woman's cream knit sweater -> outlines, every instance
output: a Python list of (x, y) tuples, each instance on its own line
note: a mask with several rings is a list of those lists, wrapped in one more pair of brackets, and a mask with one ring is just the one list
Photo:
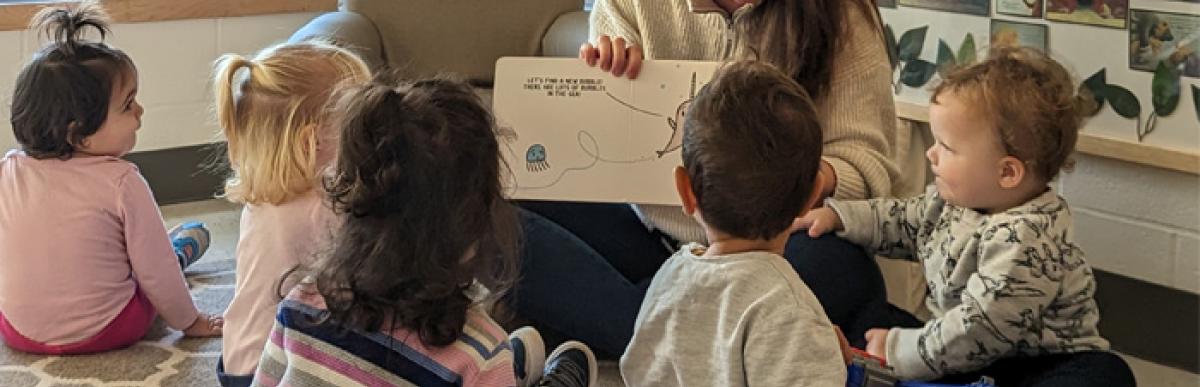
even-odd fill
[[(890, 196), (898, 174), (893, 160), (896, 137), (896, 121), (891, 89), (891, 70), (878, 21), (852, 9), (845, 18), (848, 25), (845, 44), (836, 54), (829, 93), (816, 102), (824, 129), (824, 160), (832, 166), (837, 176), (837, 186), (833, 197), (841, 199), (859, 199)], [(737, 59), (746, 50), (737, 35), (735, 26), (754, 6), (749, 4), (731, 15), (723, 11), (710, 0), (597, 0), (592, 11), (590, 36), (593, 43), (599, 35), (621, 37), (643, 49), (646, 59), (709, 60)], [(677, 206), (657, 206), (641, 205), (634, 207), (645, 222), (683, 242), (706, 242), (704, 232), (693, 219), (684, 215)]]

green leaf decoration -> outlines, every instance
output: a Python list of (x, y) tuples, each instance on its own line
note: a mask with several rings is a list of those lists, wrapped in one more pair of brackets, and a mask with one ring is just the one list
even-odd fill
[(1152, 82), (1152, 105), (1157, 116), (1167, 116), (1173, 113), (1177, 107), (1180, 99), (1181, 90), (1180, 79), (1180, 73), (1172, 67), (1167, 65), (1165, 61), (1160, 61), (1154, 75)]
[(1102, 89), (1103, 98), (1111, 105), (1118, 115), (1127, 118), (1140, 118), (1141, 110), (1141, 106), (1135, 95), (1126, 88), (1116, 85), (1107, 84)]
[(1197, 115), (1197, 119), (1200, 120), (1200, 87), (1195, 85), (1191, 86), (1192, 91), (1192, 95), (1195, 108)]
[(924, 60), (916, 59), (907, 62), (901, 71), (900, 80), (903, 84), (912, 87), (919, 87), (927, 83), (937, 69), (934, 64)]
[(1099, 113), (1105, 103), (1104, 94), (1104, 88), (1106, 84), (1106, 68), (1101, 68), (1100, 70), (1082, 82), (1079, 88), (1080, 95), (1088, 95), (1092, 96), (1095, 102), (1094, 110), (1085, 113), (1091, 117)]
[(939, 39), (936, 65), (938, 74), (941, 74), (944, 78), (945, 74), (956, 66), (955, 57), (953, 52), (944, 40)]
[(1148, 119), (1144, 129), (1139, 128), (1137, 132), (1137, 141), (1142, 142), (1146, 136), (1153, 132), (1156, 128), (1158, 115), (1155, 113), (1151, 113), (1149, 119)]
[(929, 27), (924, 27), (916, 28), (905, 32), (901, 37), (898, 44), (898, 58), (903, 61), (910, 61), (916, 59), (920, 54), (923, 49), (926, 33)]
[(961, 66), (967, 66), (976, 63), (976, 47), (973, 35), (969, 32), (964, 38), (959, 50), (957, 64)]
[(893, 31), (890, 25), (885, 25), (885, 42), (888, 55), (891, 67), (894, 71), (899, 62), (896, 39)]

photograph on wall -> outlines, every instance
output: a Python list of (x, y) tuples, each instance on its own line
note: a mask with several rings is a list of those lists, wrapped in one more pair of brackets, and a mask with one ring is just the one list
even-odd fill
[(892, 8), (896, 8), (896, 0), (878, 0), (877, 2), (877, 6), (881, 7)]
[(1129, 0), (1045, 0), (1045, 16), (1046, 20), (1092, 25), (1115, 28), (1125, 28), (1127, 16), (1129, 9)]
[(1129, 43), (1129, 64), (1132, 69), (1154, 72), (1161, 61), (1187, 77), (1200, 78), (1200, 16), (1193, 15), (1136, 9), (1130, 13)]
[(1039, 18), (1042, 16), (1043, 4), (1043, 0), (996, 0), (996, 12), (999, 14), (1028, 17), (1034, 17)]
[(990, 47), (994, 49), (1006, 47), (1027, 47), (1037, 49), (1043, 52), (1048, 52), (1048, 27), (1043, 24), (1039, 24), (1016, 22), (996, 19), (992, 19), (990, 29)]
[(944, 11), (984, 16), (990, 16), (990, 0), (896, 0), (900, 5)]

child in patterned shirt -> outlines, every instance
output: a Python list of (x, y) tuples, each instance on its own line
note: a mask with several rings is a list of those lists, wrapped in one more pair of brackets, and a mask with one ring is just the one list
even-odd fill
[(923, 264), (929, 290), (926, 303), (935, 316), (922, 327), (873, 329), (866, 333), (868, 353), (885, 359), (901, 379), (968, 381), (983, 375), (994, 377), (1000, 386), (1051, 382), (1055, 385), (1135, 385), (1128, 367), (1119, 357), (1106, 351), (1108, 343), (1097, 331), (1099, 316), (1095, 296), (1095, 278), (1074, 238), (1071, 213), (1066, 203), (1049, 185), (1061, 169), (1068, 167), (1089, 98), (1076, 95), (1070, 74), (1058, 62), (1030, 49), (997, 49), (983, 62), (951, 73), (933, 92), (929, 123), (936, 143), (926, 152), (936, 179), (923, 195), (907, 199), (876, 199), (864, 201), (829, 200), (826, 207), (811, 212), (797, 223), (814, 237), (833, 231), (879, 255), (918, 260)]

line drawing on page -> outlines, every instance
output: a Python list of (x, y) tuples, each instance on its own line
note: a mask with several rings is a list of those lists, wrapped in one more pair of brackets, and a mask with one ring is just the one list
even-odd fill
[[(568, 173), (589, 170), (599, 163), (622, 164), (633, 164), (654, 161), (656, 157), (648, 156), (625, 160), (607, 158), (602, 155), (598, 141), (589, 131), (579, 130), (576, 136), (581, 151), (588, 156), (588, 162), (584, 165), (561, 169), (558, 175), (551, 181), (546, 184), (525, 186), (514, 180), (512, 186), (513, 190), (534, 190), (550, 188), (558, 184)], [(549, 159), (544, 146), (540, 144), (533, 144), (526, 152), (527, 168), (532, 172), (546, 172), (549, 168)], [(511, 146), (517, 137), (511, 128), (505, 128), (500, 131), (509, 135), (503, 137), (505, 146), (513, 156), (516, 152)], [(539, 160), (533, 164), (529, 162), (529, 156), (540, 156)], [(536, 154), (535, 149), (540, 151), (540, 154)]]
[[(680, 149), (682, 145), (683, 127), (683, 119), (687, 110), (694, 99), (696, 94), (697, 78), (697, 72), (692, 72), (690, 90), (687, 98), (678, 105), (673, 116), (667, 118), (667, 126), (671, 132), (667, 142), (661, 149), (655, 152), (660, 159), (667, 154), (676, 151)], [(633, 111), (657, 117), (663, 117), (663, 115), (639, 108), (618, 98), (609, 92), (605, 91), (609, 98)]]

